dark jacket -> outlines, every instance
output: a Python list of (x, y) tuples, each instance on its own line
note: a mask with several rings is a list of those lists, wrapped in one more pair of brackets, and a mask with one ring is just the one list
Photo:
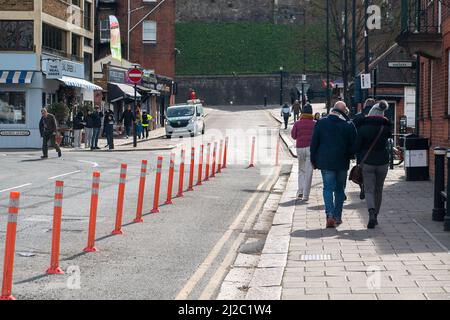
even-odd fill
[(366, 160), (365, 164), (377, 166), (389, 164), (388, 140), (391, 136), (391, 126), (390, 122), (387, 118), (379, 117), (372, 117), (370, 116), (363, 119), (358, 129), (358, 136), (356, 142), (356, 150), (360, 155), (358, 162), (362, 161), (368, 150), (380, 131), (380, 128), (383, 127), (383, 131), (381, 136)]
[(323, 170), (337, 171), (344, 170), (348, 170), (350, 165), (350, 159), (353, 157), (356, 134), (353, 125), (335, 115), (329, 115), (329, 116), (318, 121), (315, 127), (310, 147), (312, 164), (317, 168)]
[(84, 119), (86, 123), (85, 127), (88, 128), (93, 128), (93, 119), (92, 114), (88, 114), (85, 118), (86, 119)]
[(112, 136), (114, 129), (114, 116), (112, 113), (108, 113), (105, 117), (104, 122), (104, 129), (106, 134), (111, 134)]
[(39, 128), (41, 137), (43, 137), (45, 133), (46, 134), (55, 134), (57, 130), (57, 125), (55, 116), (49, 113), (48, 114), (46, 118), (42, 117), (39, 124)]
[(93, 128), (101, 128), (102, 121), (103, 115), (103, 113), (102, 112), (98, 112), (94, 111), (93, 115), (92, 113)]
[(360, 112), (355, 115), (352, 120), (356, 128), (358, 128), (361, 124), (361, 123), (364, 119), (369, 113), (372, 107), (372, 106), (368, 107), (367, 107)]
[(132, 126), (132, 122), (136, 119), (131, 110), (125, 110), (123, 113), (121, 118), (120, 121), (121, 122), (123, 121), (125, 126)]
[(77, 114), (73, 121), (73, 129), (76, 130), (82, 130), (84, 127), (83, 121), (83, 117), (82, 112), (81, 114)]

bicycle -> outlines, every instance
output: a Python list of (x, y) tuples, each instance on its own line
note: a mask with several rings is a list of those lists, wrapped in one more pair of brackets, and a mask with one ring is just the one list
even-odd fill
[(390, 161), (391, 165), (398, 166), (400, 165), (405, 161), (403, 148), (395, 146), (394, 143), (394, 139), (392, 138), (391, 138), (388, 140), (389, 146), (390, 153), (389, 151), (390, 157)]

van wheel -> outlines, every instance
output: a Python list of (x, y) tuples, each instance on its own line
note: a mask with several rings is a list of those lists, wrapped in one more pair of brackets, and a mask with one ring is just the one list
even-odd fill
[(173, 137), (170, 135), (166, 135), (167, 139), (171, 139)]
[(191, 133), (190, 136), (190, 137), (194, 138), (192, 137), (195, 137), (195, 133)]

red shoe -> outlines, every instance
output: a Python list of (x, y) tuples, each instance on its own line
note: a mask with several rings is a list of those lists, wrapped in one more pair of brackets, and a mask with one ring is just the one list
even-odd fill
[(327, 220), (326, 227), (329, 228), (336, 228), (336, 220), (333, 218), (327, 218)]

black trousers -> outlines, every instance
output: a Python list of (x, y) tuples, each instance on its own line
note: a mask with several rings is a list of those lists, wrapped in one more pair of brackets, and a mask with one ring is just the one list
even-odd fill
[(114, 139), (113, 132), (109, 132), (107, 131), (105, 132), (106, 136), (109, 149), (114, 149)]
[(48, 144), (50, 140), (50, 142), (52, 147), (56, 148), (55, 149), (58, 153), (62, 151), (61, 150), (59, 146), (56, 142), (56, 135), (55, 135), (52, 133), (44, 133), (43, 137), (43, 141), (42, 150), (44, 156), (47, 157), (48, 155)]
[[(149, 126), (147, 126), (143, 127), (143, 128), (145, 135), (145, 137), (148, 138), (149, 137), (149, 133), (150, 129), (149, 131)], [(143, 135), (144, 137), (144, 134)]]

